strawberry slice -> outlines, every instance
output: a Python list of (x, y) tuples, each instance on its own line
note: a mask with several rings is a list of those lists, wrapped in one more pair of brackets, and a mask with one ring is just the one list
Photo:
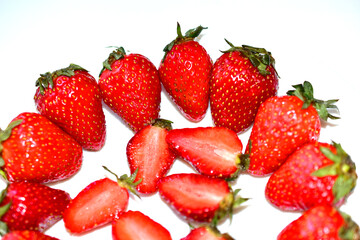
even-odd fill
[(138, 170), (135, 181), (141, 180), (141, 183), (137, 185), (137, 191), (148, 194), (153, 193), (158, 190), (157, 184), (161, 177), (165, 176), (171, 167), (176, 156), (170, 149), (165, 139), (170, 129), (171, 131), (171, 122), (163, 119), (157, 119), (150, 125), (137, 132), (129, 142), (127, 146), (127, 156), (131, 172), (132, 173)]
[(168, 230), (158, 223), (153, 220), (149, 217), (138, 211), (129, 211), (122, 214), (113, 222), (112, 227), (112, 235), (114, 240), (131, 240), (135, 239), (158, 240), (172, 240), (171, 236)]
[(192, 164), (199, 173), (210, 176), (225, 178), (233, 178), (237, 176), (241, 159), (240, 158), (243, 146), (241, 141), (235, 132), (224, 127), (199, 127), (197, 128), (193, 128), (175, 129), (170, 131), (166, 139), (173, 150), (180, 156)]
[(13, 231), (3, 236), (2, 240), (24, 240), (28, 239), (35, 240), (58, 240), (60, 239), (56, 238), (46, 235), (41, 232), (37, 231), (24, 230), (22, 231)]
[(200, 222), (211, 222), (216, 225), (217, 221), (224, 218), (229, 215), (231, 218), (234, 209), (247, 199), (236, 197), (239, 190), (232, 191), (228, 184), (225, 180), (218, 178), (214, 178), (203, 175), (192, 173), (181, 173), (179, 174), (175, 174), (162, 178), (159, 183), (159, 192), (161, 196), (166, 202), (183, 216), (186, 218)]

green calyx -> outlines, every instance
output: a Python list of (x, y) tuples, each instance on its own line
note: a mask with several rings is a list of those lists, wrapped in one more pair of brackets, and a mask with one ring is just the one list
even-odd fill
[(334, 197), (334, 205), (345, 197), (355, 188), (357, 179), (356, 168), (355, 164), (347, 153), (343, 149), (340, 144), (333, 142), (333, 145), (336, 149), (336, 153), (333, 153), (329, 148), (325, 147), (320, 147), (320, 151), (329, 159), (334, 163), (323, 167), (319, 169), (312, 173), (313, 176), (321, 177), (330, 176), (337, 176), (336, 180), (333, 186), (332, 190)]
[[(0, 236), (4, 236), (5, 234), (9, 232), (9, 231), (8, 227), (6, 223), (2, 221), (0, 221)], [(10, 202), (0, 207), (0, 220), (4, 214), (8, 211), (11, 206), (12, 203)], [(8, 187), (5, 188), (5, 189), (1, 191), (0, 196), (0, 203), (2, 203), (4, 199), (5, 198), (7, 193), (7, 189)]]
[(118, 185), (128, 190), (135, 195), (140, 198), (136, 190), (136, 186), (141, 183), (142, 179), (139, 180), (135, 182), (136, 177), (138, 172), (138, 169), (132, 174), (129, 176), (125, 174), (119, 177), (118, 176), (118, 175), (114, 173), (110, 170), (107, 167), (103, 166), (104, 169), (116, 177)]
[(153, 126), (157, 126), (158, 127), (167, 129), (168, 131), (172, 130), (172, 124), (173, 122), (169, 120), (163, 119), (156, 119), (151, 122), (152, 127)]
[(86, 70), (80, 66), (75, 64), (70, 64), (68, 67), (61, 69), (55, 71), (51, 73), (49, 72), (43, 73), (45, 74), (40, 74), (40, 76), (37, 80), (35, 86), (38, 87), (39, 87), (40, 92), (43, 96), (45, 90), (50, 87), (51, 88), (53, 88), (54, 84), (53, 82), (55, 78), (59, 77), (60, 76), (64, 76), (71, 77), (75, 75), (75, 71), (77, 70), (88, 71)]
[(334, 119), (339, 119), (339, 117), (337, 117), (329, 113), (328, 109), (333, 109), (337, 111), (338, 113), (338, 109), (337, 106), (333, 103), (337, 103), (338, 99), (329, 100), (325, 101), (314, 98), (313, 93), (313, 88), (311, 83), (305, 80), (303, 84), (294, 85), (292, 86), (296, 89), (295, 90), (291, 90), (287, 92), (287, 95), (296, 96), (301, 99), (304, 103), (302, 107), (304, 109), (308, 108), (311, 105), (313, 105), (317, 111), (321, 120), (327, 121), (329, 119), (327, 118)]
[(347, 240), (347, 239), (358, 240), (360, 239), (360, 229), (356, 222), (353, 221), (351, 217), (347, 214), (343, 212), (340, 211), (339, 213), (340, 213), (344, 220), (344, 224), (339, 230), (338, 234), (340, 238), (340, 239)]
[(172, 49), (174, 45), (179, 44), (183, 42), (190, 41), (199, 36), (202, 31), (203, 30), (208, 28), (206, 27), (202, 27), (201, 25), (196, 28), (191, 29), (186, 32), (185, 35), (182, 34), (180, 25), (181, 24), (177, 23), (177, 35), (176, 39), (171, 42), (165, 46), (166, 47), (162, 50), (165, 52), (163, 59), (164, 60), (168, 52)]
[(108, 57), (103, 63), (103, 67), (101, 71), (100, 72), (99, 77), (105, 69), (112, 70), (111, 65), (116, 61), (125, 57), (126, 53), (124, 48), (122, 47), (116, 47), (116, 49), (112, 52), (110, 53)]
[(265, 76), (271, 73), (267, 69), (268, 66), (272, 66), (275, 71), (276, 74), (279, 78), (279, 76), (276, 71), (275, 66), (275, 60), (272, 56), (270, 51), (269, 53), (265, 48), (259, 48), (246, 45), (239, 46), (235, 46), (230, 42), (226, 39), (224, 40), (229, 44), (231, 48), (225, 51), (220, 51), (223, 53), (233, 52), (235, 51), (239, 52), (245, 57), (249, 59), (253, 66), (257, 68), (261, 75)]

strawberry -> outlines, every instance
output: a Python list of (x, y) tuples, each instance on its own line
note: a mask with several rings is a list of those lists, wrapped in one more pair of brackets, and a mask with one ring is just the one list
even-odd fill
[(213, 178), (203, 175), (192, 173), (181, 173), (179, 174), (172, 174), (161, 179), (159, 183), (159, 192), (162, 198), (181, 215), (187, 219), (194, 220), (200, 222), (210, 222), (215, 225), (220, 220), (229, 215), (231, 217), (234, 209), (247, 199), (236, 196), (239, 190), (232, 191), (229, 185), (225, 180), (217, 178)]
[(221, 126), (229, 128), (237, 133), (241, 133), (247, 130), (252, 124), (254, 120), (260, 104), (268, 98), (276, 95), (278, 87), (278, 76), (274, 66), (275, 61), (271, 54), (263, 48), (257, 48), (245, 45), (241, 47), (236, 47), (226, 40), (231, 47), (230, 49), (226, 51), (218, 58), (214, 64), (210, 82), (210, 104), (212, 116), (215, 126)]
[(66, 229), (72, 233), (82, 233), (94, 229), (111, 222), (123, 212), (127, 207), (129, 199), (129, 195), (128, 190), (133, 191), (133, 187), (138, 183), (134, 183), (136, 173), (128, 178), (126, 175), (119, 177), (115, 174), (110, 172), (116, 176), (117, 180), (116, 182), (108, 178), (99, 179), (91, 183), (80, 192), (75, 198), (71, 200), (64, 212), (63, 219)]
[(221, 234), (216, 228), (209, 226), (203, 226), (201, 227), (200, 227), (192, 229), (190, 233), (185, 237), (179, 240), (234, 240), (230, 235), (226, 234)]
[(59, 239), (43, 234), (42, 232), (36, 231), (22, 230), (24, 231), (15, 231), (8, 233), (7, 234), (3, 236), (2, 240), (59, 240)]
[(138, 211), (128, 211), (121, 214), (117, 219), (113, 221), (112, 226), (112, 235), (114, 240), (135, 240), (139, 239), (154, 240), (172, 240), (170, 232), (157, 222), (156, 222), (149, 217)]
[(158, 71), (148, 58), (139, 54), (126, 54), (124, 48), (120, 47), (111, 53), (108, 58), (103, 64), (103, 68), (100, 74), (99, 83), (104, 103), (110, 107), (110, 109), (118, 115), (129, 125), (132, 130), (137, 131), (141, 129), (145, 126), (151, 123), (151, 121), (159, 117), (161, 94), (161, 86)]
[(341, 205), (352, 190), (356, 184), (357, 177), (354, 163), (346, 152), (342, 148), (340, 144), (334, 143), (332, 145), (325, 143), (320, 143), (319, 142), (306, 144), (289, 156), (285, 163), (275, 172), (271, 175), (266, 186), (265, 195), (269, 202), (283, 210), (305, 210), (319, 204), (327, 204), (337, 206)]
[(209, 96), (209, 84), (212, 67), (212, 60), (204, 48), (198, 42), (194, 40), (201, 32), (205, 28), (201, 26), (188, 30), (184, 36), (182, 35), (180, 26), (178, 22), (177, 27), (177, 38), (164, 48), (165, 55), (159, 67), (160, 79), (165, 89), (174, 103), (175, 103), (180, 111), (188, 120), (197, 122), (203, 119), (208, 108)]
[(106, 132), (105, 121), (105, 116), (102, 107), (102, 100), (99, 86), (94, 78), (86, 70), (79, 66), (71, 63), (70, 66), (50, 73), (41, 74), (36, 83), (37, 89), (34, 98), (38, 111), (56, 124), (75, 139), (85, 150), (98, 150), (104, 145)]
[(1, 221), (7, 225), (9, 231), (22, 230), (30, 230), (43, 232), (60, 220), (62, 218), (63, 212), (70, 200), (70, 195), (66, 192), (62, 190), (52, 188), (48, 186), (39, 183), (21, 182), (14, 183), (10, 183), (6, 189), (1, 192), (1, 204), (0, 202), (1, 209)]
[(337, 108), (334, 104), (337, 100), (322, 101), (314, 98), (312, 85), (306, 80), (303, 85), (294, 85), (295, 90), (287, 92), (290, 95), (282, 96), (276, 96), (269, 98), (264, 102), (259, 107), (245, 152), (248, 156), (246, 163), (248, 169), (248, 173), (258, 176), (264, 176), (273, 172), (281, 166), (288, 156), (298, 148), (307, 143), (317, 141), (320, 135), (321, 123), (320, 119), (327, 121), (328, 118), (336, 119), (337, 117), (330, 114), (326, 108)]
[(196, 128), (173, 129), (169, 132), (166, 138), (167, 141), (173, 150), (180, 156), (192, 164), (199, 173), (210, 176), (225, 178), (235, 178), (239, 171), (240, 161), (241, 163), (242, 143), (236, 133), (231, 130), (224, 127), (198, 127)]
[(132, 173), (138, 170), (135, 181), (142, 180), (136, 187), (138, 192), (143, 193), (153, 193), (157, 191), (158, 187), (158, 181), (167, 174), (174, 161), (176, 156), (170, 149), (165, 139), (170, 129), (171, 131), (171, 122), (163, 119), (156, 119), (152, 124), (147, 126), (139, 131), (132, 137), (128, 143), (126, 150), (128, 162)]
[(310, 209), (305, 212), (297, 219), (292, 222), (281, 231), (277, 238), (279, 240), (315, 240), (319, 239), (344, 240), (360, 240), (360, 235), (359, 226), (352, 220), (350, 216), (340, 211), (335, 208), (328, 205), (319, 205)]
[(24, 112), (18, 115), (9, 125), (4, 131), (0, 131), (0, 159), (2, 161), (0, 173), (10, 182), (27, 181), (43, 183), (54, 182), (68, 178), (78, 172), (82, 163), (82, 147), (70, 136), (45, 117), (37, 113)]

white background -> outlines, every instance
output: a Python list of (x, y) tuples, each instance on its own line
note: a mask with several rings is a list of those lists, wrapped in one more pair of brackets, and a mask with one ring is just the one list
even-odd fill
[[(87, 69), (97, 79), (103, 62), (111, 51), (107, 46), (122, 46), (130, 52), (144, 54), (158, 67), (163, 55), (162, 48), (176, 37), (176, 21), (180, 23), (184, 32), (199, 25), (208, 27), (201, 36), (200, 42), (207, 50), (214, 62), (220, 55), (220, 50), (228, 49), (224, 37), (236, 45), (246, 44), (258, 47), (264, 47), (271, 52), (276, 59), (276, 68), (281, 77), (278, 95), (283, 95), (294, 84), (310, 81), (315, 88), (315, 97), (322, 99), (339, 98), (340, 120), (333, 121), (322, 129), (320, 141), (329, 142), (333, 140), (340, 143), (359, 166), (358, 137), (360, 132), (357, 111), (359, 84), (360, 4), (359, 0), (295, 1), (212, 1), (112, 1), (108, 0), (94, 1), (78, 1), (72, 0), (52, 1), (0, 0), (0, 126), (4, 129), (12, 119), (22, 112), (36, 112), (33, 96), (35, 92), (35, 82), (39, 74), (65, 67), (73, 62)], [(288, 213), (277, 210), (264, 199), (264, 188), (268, 178), (255, 178), (242, 174), (233, 187), (242, 189), (241, 195), (250, 199), (239, 212), (235, 214), (231, 225), (228, 220), (218, 227), (221, 231), (228, 232), (236, 239), (275, 239), (277, 235), (288, 223), (299, 217), (301, 213)], [(99, 152), (85, 152), (81, 171), (69, 180), (50, 185), (55, 188), (66, 190), (73, 197), (91, 182), (106, 176), (113, 177), (101, 168), (103, 164), (119, 174), (129, 173), (125, 151), (126, 144), (134, 134), (104, 106), (107, 124), (107, 137), (105, 147)], [(168, 229), (175, 240), (188, 235), (189, 228), (186, 222), (182, 220), (156, 195), (136, 199), (131, 197), (128, 209), (141, 211)], [(202, 126), (213, 126), (210, 111), (200, 123), (194, 124), (184, 119), (163, 92), (160, 117), (172, 120), (174, 128)], [(63, 239), (111, 239), (111, 225), (106, 226), (81, 236), (71, 236), (60, 221), (45, 233)], [(356, 222), (360, 223), (360, 212), (356, 207), (360, 201), (360, 191), (358, 186), (341, 210), (350, 214)], [(178, 159), (169, 173), (194, 171)], [(250, 131), (238, 136), (246, 146)]]

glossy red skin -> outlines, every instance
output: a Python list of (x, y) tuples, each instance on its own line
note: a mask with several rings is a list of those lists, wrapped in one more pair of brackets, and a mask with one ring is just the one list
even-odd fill
[(54, 189), (42, 184), (25, 182), (19, 182), (17, 183), (11, 183), (8, 188), (6, 196), (1, 204), (1, 206), (5, 205), (10, 202), (12, 203), (10, 209), (2, 216), (1, 221), (4, 221), (7, 225), (10, 231), (21, 230), (30, 230), (43, 232), (60, 220), (66, 207), (70, 200), (70, 196), (67, 192), (58, 189)]
[(112, 226), (112, 239), (115, 240), (132, 240), (132, 239), (136, 240), (140, 239), (153, 240), (172, 240), (171, 236), (168, 230), (161, 225), (142, 213), (138, 211), (129, 211), (120, 215), (117, 219), (113, 221)]
[(64, 76), (60, 76), (54, 79), (54, 89), (49, 88), (45, 89), (43, 96), (38, 88), (34, 97), (36, 105), (38, 111), (56, 124), (75, 139), (85, 150), (97, 150), (101, 149), (105, 142), (106, 131), (105, 120), (105, 116), (102, 107), (102, 99), (100, 89), (94, 77), (87, 72), (82, 70), (76, 70), (74, 76), (70, 77)]
[(199, 228), (192, 229), (190, 233), (185, 237), (179, 240), (228, 240), (220, 234), (215, 233), (210, 230), (209, 228), (205, 227), (197, 227)]
[(237, 51), (223, 53), (214, 64), (210, 82), (210, 104), (212, 117), (215, 125), (229, 128), (237, 133), (241, 133), (247, 130), (252, 124), (254, 120), (260, 104), (268, 98), (276, 95), (278, 88), (278, 78), (273, 67), (268, 67), (269, 75), (263, 76), (259, 72), (252, 64), (248, 58), (243, 57), (241, 53)]
[(320, 147), (326, 147), (337, 153), (334, 147), (326, 143), (310, 143), (305, 145), (293, 153), (279, 169), (271, 175), (266, 186), (265, 195), (269, 202), (283, 210), (296, 211), (302, 211), (314, 206), (321, 204), (334, 205), (334, 196), (332, 189), (337, 178), (337, 176), (328, 176), (322, 177), (312, 176), (312, 173), (323, 167), (333, 164), (333, 161), (329, 159), (320, 151)]
[(235, 132), (229, 129), (222, 127), (199, 127), (197, 128), (191, 128), (175, 129), (171, 130), (166, 138), (166, 140), (174, 151), (180, 156), (192, 164), (199, 173), (210, 176), (224, 178), (232, 178), (238, 170), (237, 160), (242, 153), (242, 143)]
[(171, 167), (176, 157), (173, 151), (169, 147), (165, 139), (168, 133), (167, 129), (160, 127), (149, 125), (138, 132), (132, 137), (128, 143), (126, 150), (127, 154), (127, 157), (130, 168), (132, 174), (138, 169), (135, 181), (142, 180), (136, 187), (137, 191), (141, 193), (148, 194), (156, 192), (158, 188), (158, 181), (167, 174)]
[(260, 176), (266, 176), (277, 170), (285, 161), (290, 154), (300, 147), (309, 142), (314, 142), (318, 140), (320, 134), (321, 124), (320, 119), (316, 110), (311, 104), (307, 109), (302, 109), (303, 101), (295, 96), (275, 96), (268, 99), (260, 106), (257, 114), (254, 123), (247, 147), (245, 152), (249, 154), (249, 143), (251, 140), (252, 146), (250, 156), (250, 163), (248, 171), (251, 175)]
[(160, 195), (165, 201), (168, 204), (187, 219), (194, 220), (200, 222), (210, 222), (214, 217), (215, 213), (220, 207), (220, 202), (226, 198), (230, 192), (228, 184), (225, 180), (217, 178), (213, 178), (203, 175), (192, 173), (183, 173), (179, 174), (172, 174), (161, 179), (159, 183), (159, 191)]
[(13, 182), (26, 181), (44, 183), (53, 182), (69, 178), (80, 170), (82, 163), (82, 148), (74, 139), (45, 117), (39, 114), (27, 112), (18, 115), (13, 121), (22, 119), (22, 123), (14, 128), (10, 137), (2, 143), (3, 147), (2, 156), (5, 162), (5, 170), (7, 175), (8, 181)]
[(101, 74), (99, 80), (99, 84), (102, 94), (104, 103), (109, 106), (112, 110), (126, 122), (133, 131), (138, 131), (147, 125), (151, 123), (151, 121), (159, 117), (161, 97), (161, 85), (157, 68), (152, 64), (148, 58), (139, 54), (129, 54), (111, 64), (111, 70), (105, 69)]
[(94, 229), (111, 222), (123, 212), (127, 208), (129, 197), (128, 190), (118, 185), (120, 184), (107, 178), (101, 179), (91, 183), (80, 192), (68, 205), (64, 212), (63, 218), (66, 229), (72, 233), (82, 233)]
[(205, 117), (209, 102), (209, 84), (212, 67), (212, 60), (204, 48), (197, 41), (190, 40), (175, 45), (167, 54), (165, 58), (160, 64), (159, 69), (160, 79), (165, 89), (182, 114), (189, 120), (195, 122), (201, 121)]
[(59, 240), (59, 239), (49, 236), (37, 231), (33, 231), (26, 230), (22, 231), (15, 231), (8, 233), (2, 237), (2, 240)]
[(292, 222), (281, 231), (277, 238), (279, 240), (316, 240), (320, 239), (335, 240), (343, 240), (339, 236), (339, 229), (343, 226), (345, 222), (343, 218), (339, 212), (334, 208), (328, 205), (318, 205), (304, 212), (302, 216)]

